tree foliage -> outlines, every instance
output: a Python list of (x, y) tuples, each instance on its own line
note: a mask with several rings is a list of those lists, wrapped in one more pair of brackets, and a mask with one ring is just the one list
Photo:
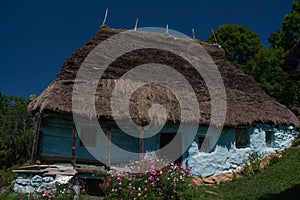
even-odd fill
[(285, 51), (289, 51), (295, 44), (300, 37), (300, 4), (299, 0), (293, 2), (292, 10), (287, 14), (284, 16), (284, 20), (283, 20), (281, 29), (278, 30), (270, 35), (269, 40), (270, 43), (272, 48), (277, 48), (282, 47)]
[(34, 131), (32, 126), (33, 120), (32, 116), (27, 110), (27, 106), (30, 101), (20, 97), (7, 96), (1, 93), (0, 94), (0, 169), (4, 169), (13, 165), (18, 164), (22, 164), (30, 158), (33, 140)]
[[(269, 41), (271, 45), (269, 48), (265, 48), (261, 43), (257, 34), (247, 27), (233, 24), (229, 24), (221, 26), (215, 32), (217, 40), (221, 44), (225, 51), (227, 59), (232, 62), (235, 66), (239, 68), (249, 75), (252, 76), (263, 90), (278, 101), (286, 105), (293, 110), (296, 111), (296, 114), (300, 114), (300, 81), (293, 80), (282, 70), (282, 66), (289, 51), (296, 43), (300, 36), (300, 2), (298, 0), (293, 2), (292, 10), (287, 14), (286, 14), (282, 23), (282, 28), (271, 34), (269, 38)], [(208, 40), (213, 42), (213, 35), (211, 35)]]
[(254, 58), (249, 61), (244, 69), (245, 72), (254, 78), (261, 88), (267, 93), (278, 101), (286, 105), (291, 108), (294, 108), (297, 103), (298, 99), (300, 96), (300, 86), (299, 82), (294, 81), (290, 79), (288, 75), (283, 71), (282, 66), (285, 56), (284, 50), (281, 48), (275, 49), (270, 48), (266, 49), (262, 49), (256, 54)]
[[(219, 27), (215, 32), (218, 43), (220, 43), (224, 49), (226, 54), (227, 59), (233, 63), (236, 67), (240, 67), (246, 65), (247, 61), (253, 58), (259, 51), (263, 46), (257, 33), (256, 33), (244, 25), (228, 24)], [(215, 40), (212, 34), (208, 40), (212, 42)]]

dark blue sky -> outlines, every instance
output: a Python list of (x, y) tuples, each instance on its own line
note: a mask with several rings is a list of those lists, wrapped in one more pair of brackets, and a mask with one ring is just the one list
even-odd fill
[(191, 36), (191, 30), (194, 26), (197, 39), (207, 40), (211, 28), (217, 29), (220, 25), (233, 23), (246, 25), (258, 33), (263, 43), (268, 46), (268, 36), (279, 28), (285, 14), (291, 10), (293, 0), (194, 0), (174, 1), (153, 0), (149, 1), (139, 0), (126, 1), (102, 0), (33, 0), (25, 1), (21, 0), (0, 0), (0, 65), (1, 69), (0, 78), (0, 92), (10, 95), (22, 96), (27, 98), (30, 94), (40, 94), (56, 77), (63, 63), (72, 52), (94, 36), (102, 22), (105, 9), (109, 7), (109, 14), (106, 25), (116, 28), (133, 29), (136, 18), (140, 19), (139, 27), (153, 26), (158, 27), (164, 27), (168, 23), (170, 28)]

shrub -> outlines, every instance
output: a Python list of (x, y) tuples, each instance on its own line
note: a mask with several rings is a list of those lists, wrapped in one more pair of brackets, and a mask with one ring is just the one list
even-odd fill
[(249, 154), (248, 158), (244, 161), (245, 165), (244, 172), (246, 176), (251, 176), (249, 175), (254, 174), (260, 171), (261, 168), (260, 167), (262, 156), (256, 152), (252, 152), (254, 153)]
[(113, 171), (110, 175), (106, 176), (102, 184), (99, 185), (105, 194), (106, 199), (190, 199), (195, 193), (196, 187), (191, 185), (192, 180), (190, 172), (190, 169), (184, 169), (183, 165), (177, 165), (165, 159), (158, 159), (154, 160), (149, 158), (146, 158), (141, 161), (132, 162), (129, 166), (126, 171)]

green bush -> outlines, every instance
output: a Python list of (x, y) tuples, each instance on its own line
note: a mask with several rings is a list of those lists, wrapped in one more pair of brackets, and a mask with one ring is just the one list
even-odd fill
[(249, 154), (248, 158), (244, 161), (245, 165), (244, 172), (246, 176), (249, 176), (256, 173), (260, 172), (261, 168), (260, 166), (261, 162), (262, 156), (256, 152), (252, 152), (254, 153)]

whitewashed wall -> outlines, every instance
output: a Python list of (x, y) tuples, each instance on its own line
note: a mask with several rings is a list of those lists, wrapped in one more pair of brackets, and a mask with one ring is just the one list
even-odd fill
[[(248, 132), (250, 140), (248, 147), (244, 148), (236, 148), (235, 143), (234, 133), (234, 129), (224, 128), (221, 136), (217, 144), (214, 148), (212, 152), (209, 153), (199, 152), (198, 145), (196, 141), (192, 144), (188, 151), (188, 156), (185, 161), (186, 161), (189, 167), (192, 167), (192, 174), (203, 177), (213, 176), (232, 171), (239, 168), (243, 167), (245, 161), (250, 153), (256, 152), (263, 156), (269, 155), (277, 151), (281, 151), (291, 146), (293, 141), (297, 136), (297, 132), (293, 130), (293, 127), (289, 126), (282, 126), (278, 127), (267, 125), (260, 124), (256, 124), (248, 128)], [(271, 145), (270, 147), (267, 146), (265, 137), (266, 131), (272, 131), (273, 135)]]

